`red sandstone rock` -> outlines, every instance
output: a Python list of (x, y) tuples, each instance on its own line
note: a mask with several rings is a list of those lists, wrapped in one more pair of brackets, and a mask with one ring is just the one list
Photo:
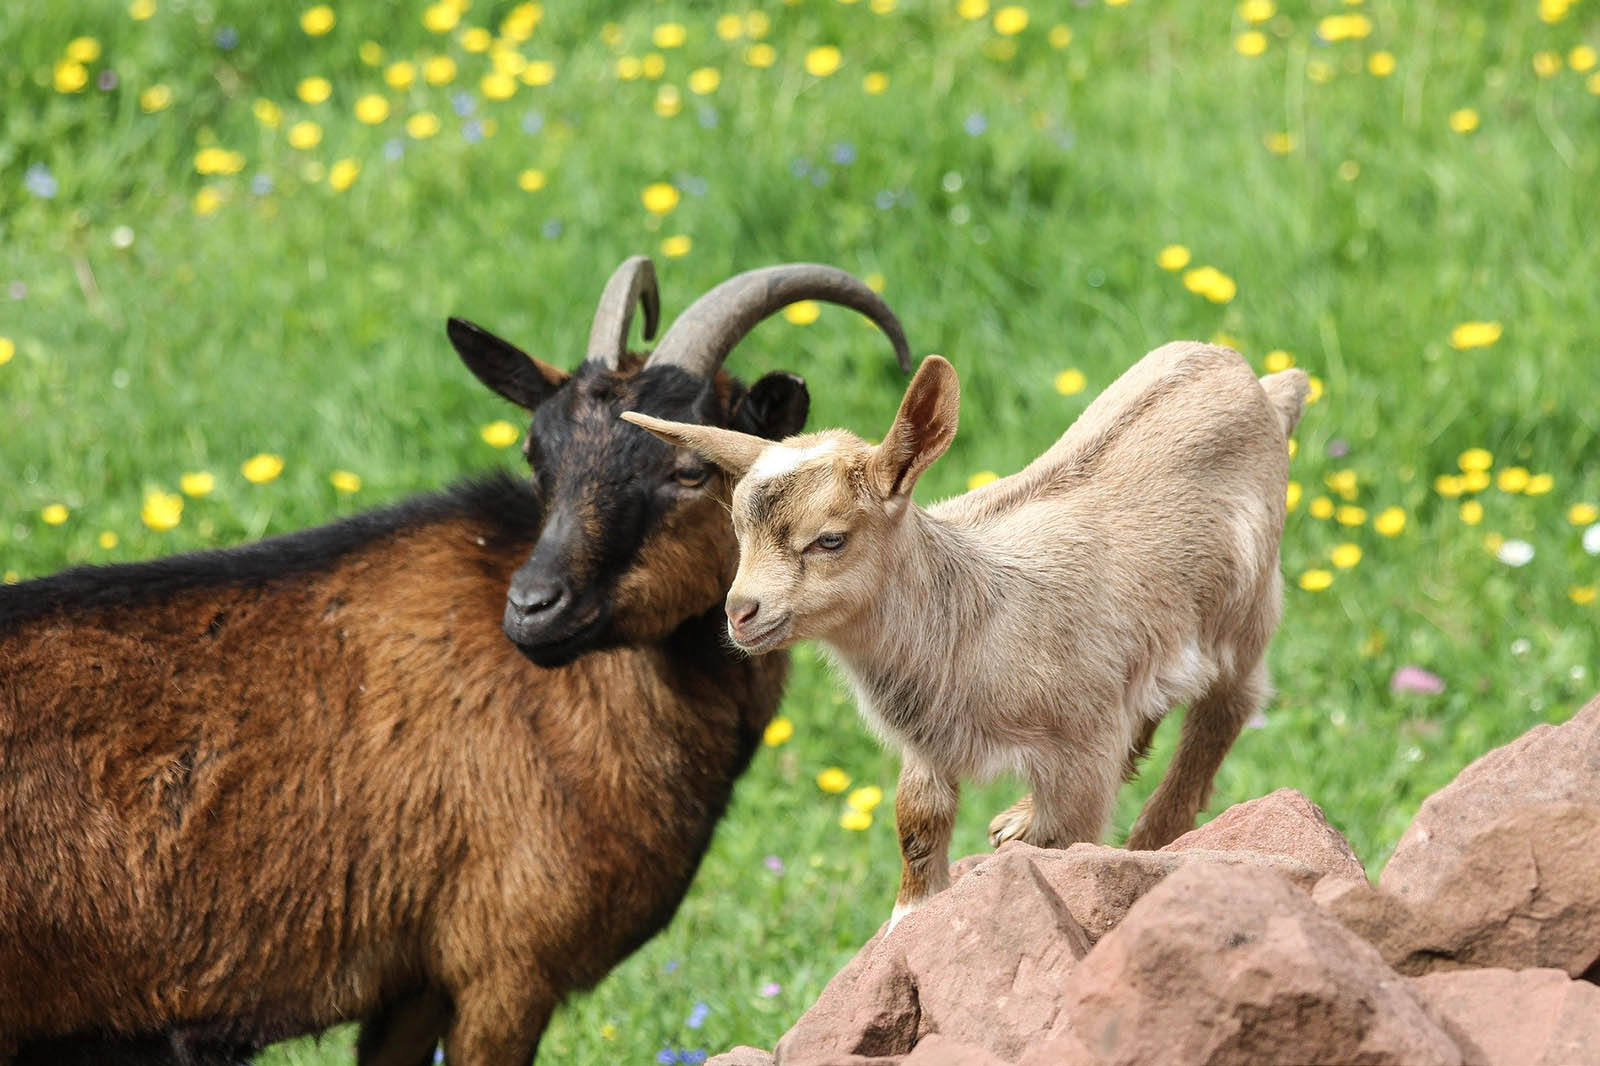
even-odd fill
[(1435, 974), (1413, 980), (1412, 985), (1460, 1045), (1469, 1066), (1600, 1066), (1600, 986), (1571, 979), (1561, 970), (1488, 968)]
[(742, 1045), (708, 1059), (706, 1066), (774, 1066), (773, 1054), (760, 1049), (746, 1045)]
[(1326, 876), (1348, 879), (1366, 879), (1366, 872), (1343, 835), (1329, 824), (1322, 810), (1299, 791), (1283, 788), (1259, 798), (1234, 805), (1209, 822), (1159, 849), (1164, 852), (1195, 850), (1252, 852), (1295, 858)]
[(1268, 869), (1195, 863), (1177, 871), (1153, 888), (1074, 970), (1066, 985), (1065, 1019), (1080, 1045), (1102, 1064), (1265, 1062), (1461, 1063), (1461, 1051), (1423, 1007), (1416, 994), (1369, 945), (1325, 914), (1281, 875)]

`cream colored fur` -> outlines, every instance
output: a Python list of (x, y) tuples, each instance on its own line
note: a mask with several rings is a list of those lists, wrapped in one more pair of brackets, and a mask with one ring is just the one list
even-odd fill
[[(742, 559), (727, 602), (733, 641), (757, 653), (805, 638), (820, 639), (851, 680), (865, 721), (904, 754), (897, 808), (904, 864), (897, 917), (948, 884), (946, 851), (960, 780), (1015, 772), (1031, 782), (1033, 793), (993, 820), (990, 837), (1057, 847), (1100, 838), (1122, 776), (1158, 721), (1175, 705), (1189, 705), (1177, 755), (1133, 829), (1129, 847), (1157, 848), (1191, 827), (1220, 762), (1244, 721), (1269, 695), (1262, 655), (1280, 616), (1279, 548), (1287, 477), (1286, 437), (1299, 417), (1307, 380), (1299, 370), (1257, 379), (1237, 352), (1197, 343), (1172, 343), (1149, 353), (1102, 393), (1054, 445), (1021, 472), (923, 510), (909, 500), (916, 477), (944, 450), (955, 431), (958, 392), (953, 368), (936, 356), (924, 361), (883, 444), (875, 448), (842, 430), (799, 436), (777, 445), (725, 431), (623, 416), (744, 476), (731, 499)], [(837, 550), (816, 543), (823, 534), (845, 535)]]

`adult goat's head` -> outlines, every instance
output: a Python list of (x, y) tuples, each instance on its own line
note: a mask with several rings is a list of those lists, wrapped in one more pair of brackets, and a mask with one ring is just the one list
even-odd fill
[(617, 417), (630, 409), (675, 422), (723, 427), (774, 440), (799, 432), (810, 402), (802, 377), (772, 372), (747, 388), (720, 369), (729, 351), (759, 322), (791, 303), (810, 298), (840, 304), (869, 315), (890, 338), (902, 369), (909, 369), (909, 351), (900, 324), (886, 304), (859, 280), (830, 266), (803, 263), (779, 265), (740, 273), (705, 294), (681, 314), (648, 357), (628, 352), (626, 341), (636, 305), (644, 309), (644, 338), (654, 337), (660, 313), (652, 262), (640, 255), (622, 263), (607, 282), (594, 318), (585, 359), (571, 374), (527, 355), (516, 347), (462, 319), (450, 319), (448, 335), (464, 362), (483, 383), (533, 415), (524, 447), (545, 518), (534, 549), (512, 577), (503, 619), (507, 636), (536, 664), (557, 666), (595, 648), (663, 638), (686, 621), (719, 608), (737, 566), (737, 545), (726, 510), (725, 474), (689, 449), (672, 447)]

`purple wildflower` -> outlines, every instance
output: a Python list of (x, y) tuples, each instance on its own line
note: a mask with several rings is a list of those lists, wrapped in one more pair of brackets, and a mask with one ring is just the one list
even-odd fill
[(225, 51), (230, 51), (239, 44), (239, 33), (234, 27), (225, 25), (219, 28), (214, 38), (215, 45)]
[(1349, 445), (1347, 441), (1341, 438), (1334, 438), (1327, 443), (1326, 450), (1328, 456), (1335, 459), (1342, 458), (1349, 453)]
[(829, 153), (831, 161), (842, 166), (851, 164), (857, 160), (857, 150), (854, 144), (850, 142), (841, 142), (832, 146)]
[(1414, 665), (1404, 665), (1396, 670), (1390, 681), (1391, 690), (1398, 693), (1412, 692), (1432, 695), (1442, 693), (1445, 688), (1445, 681), (1437, 675)]
[(986, 116), (981, 112), (975, 111), (968, 114), (963, 123), (963, 128), (965, 132), (974, 137), (984, 134), (988, 128), (988, 122)]
[(685, 1023), (689, 1029), (698, 1029), (703, 1025), (710, 1009), (707, 1003), (697, 1002), (692, 1009)]
[(782, 858), (775, 854), (770, 854), (765, 858), (764, 863), (766, 869), (776, 876), (782, 876), (786, 869), (785, 864)]
[(97, 77), (96, 82), (98, 88), (102, 91), (112, 91), (117, 87), (120, 81), (119, 77), (114, 70), (108, 68), (101, 71)]
[(452, 107), (456, 114), (463, 117), (473, 114), (477, 106), (475, 98), (467, 91), (458, 91), (452, 97)]
[(23, 181), (24, 188), (35, 196), (44, 199), (54, 198), (59, 190), (59, 185), (49, 166), (43, 163), (34, 163), (25, 170)]
[(782, 986), (776, 982), (767, 982), (760, 987), (759, 993), (762, 997), (771, 998), (780, 994), (782, 990)]
[(536, 110), (530, 110), (524, 113), (521, 122), (521, 128), (523, 132), (531, 135), (539, 133), (543, 129), (545, 122), (542, 113)]
[(672, 1066), (680, 1060), (677, 1051), (669, 1047), (664, 1047), (655, 1054), (655, 1061), (662, 1066)]

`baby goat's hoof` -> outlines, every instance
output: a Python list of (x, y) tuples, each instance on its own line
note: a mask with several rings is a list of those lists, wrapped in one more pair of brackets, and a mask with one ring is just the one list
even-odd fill
[(1034, 812), (1031, 794), (1024, 796), (1009, 808), (995, 817), (990, 823), (988, 835), (991, 846), (997, 848), (1006, 841), (1014, 839), (1025, 839), (1032, 828)]
[(905, 917), (918, 909), (925, 903), (927, 899), (919, 899), (907, 902), (897, 902), (893, 909), (884, 934), (885, 938), (892, 933), (896, 925)]

